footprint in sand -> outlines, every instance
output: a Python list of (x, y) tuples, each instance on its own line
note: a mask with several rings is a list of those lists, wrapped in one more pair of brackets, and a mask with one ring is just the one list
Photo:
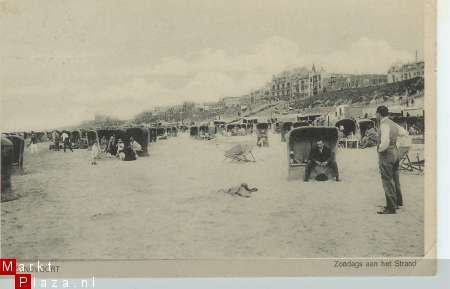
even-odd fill
[(117, 213), (113, 212), (109, 212), (103, 213), (100, 212), (95, 214), (90, 217), (91, 220), (99, 220), (107, 218), (109, 218), (117, 216)]

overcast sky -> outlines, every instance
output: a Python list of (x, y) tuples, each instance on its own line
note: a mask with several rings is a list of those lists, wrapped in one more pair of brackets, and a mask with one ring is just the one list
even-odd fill
[(424, 17), (422, 0), (233, 0), (202, 0), (90, 1), (6, 1), (0, 0), (0, 25), (1, 121), (3, 130), (20, 129), (43, 129), (76, 124), (83, 120), (92, 119), (97, 112), (123, 118), (129, 118), (156, 105), (167, 105), (191, 101), (215, 101), (222, 97), (242, 95), (265, 84), (275, 74), (287, 68), (316, 65), (332, 72), (361, 73), (385, 73), (393, 62), (413, 61), (416, 49), (422, 58)]

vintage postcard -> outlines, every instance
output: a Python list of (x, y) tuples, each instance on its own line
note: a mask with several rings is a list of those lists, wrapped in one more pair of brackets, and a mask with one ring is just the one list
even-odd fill
[(435, 68), (435, 0), (285, 0), (17, 1), (1, 0), (0, 5), (1, 49), (1, 257), (4, 270), (13, 263), (17, 274), (32, 274), (35, 289), (51, 278), (86, 277), (86, 287), (98, 277), (265, 276), (431, 275), (435, 274), (436, 239)]

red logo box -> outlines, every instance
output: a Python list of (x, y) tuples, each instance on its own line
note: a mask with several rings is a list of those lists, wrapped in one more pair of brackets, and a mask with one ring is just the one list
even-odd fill
[(0, 275), (15, 275), (16, 273), (16, 259), (0, 259)]
[(15, 277), (15, 289), (30, 289), (32, 288), (31, 283), (32, 283), (32, 279), (31, 274), (16, 274)]

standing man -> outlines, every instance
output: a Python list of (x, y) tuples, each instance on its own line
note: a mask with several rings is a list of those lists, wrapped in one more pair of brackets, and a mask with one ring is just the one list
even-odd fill
[(29, 143), (31, 153), (33, 154), (37, 153), (37, 137), (35, 133), (33, 131), (31, 134), (30, 143), (30, 145)]
[(403, 201), (402, 196), (399, 178), (399, 154), (397, 146), (397, 139), (400, 137), (404, 137), (408, 136), (408, 132), (403, 128), (388, 118), (389, 112), (387, 106), (379, 106), (376, 111), (377, 120), (379, 121), (380, 127), (378, 134), (378, 145), (379, 169), (386, 199), (386, 205), (382, 211), (376, 212), (379, 214), (395, 214), (398, 207), (403, 205)]
[(63, 143), (63, 149), (65, 153), (66, 151), (67, 146), (72, 152), (73, 152), (71, 144), (71, 141), (69, 136), (67, 132), (65, 131), (63, 131), (62, 135), (61, 135)]
[(59, 134), (56, 130), (52, 132), (52, 137), (54, 144), (54, 149), (55, 151), (59, 151), (59, 142), (60, 136)]

